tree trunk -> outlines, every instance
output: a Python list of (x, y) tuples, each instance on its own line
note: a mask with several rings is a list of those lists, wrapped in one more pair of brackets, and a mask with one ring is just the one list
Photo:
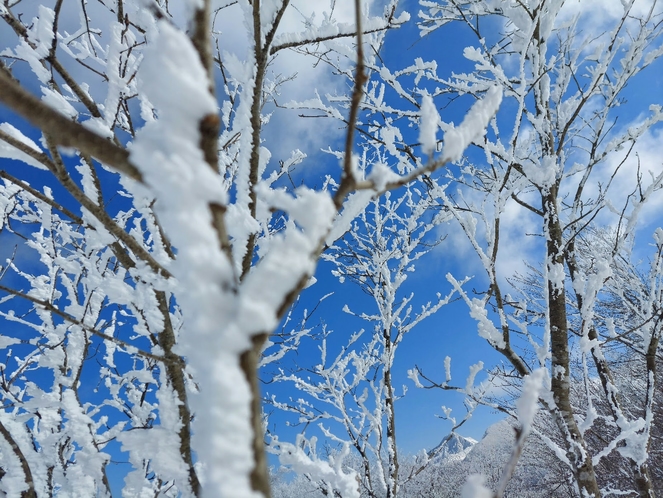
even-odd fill
[(261, 334), (253, 337), (253, 347), (242, 354), (240, 360), (240, 364), (251, 390), (251, 423), (253, 431), (253, 442), (252, 447), (254, 455), (254, 467), (251, 473), (250, 478), (252, 489), (261, 493), (266, 498), (271, 498), (270, 482), (266, 455), (264, 445), (264, 433), (261, 414), (261, 396), (259, 387), (258, 370), (258, 365), (264, 343), (267, 338), (267, 334)]
[[(658, 329), (661, 318), (659, 318), (654, 326), (646, 354), (647, 382), (647, 390), (645, 406), (643, 417), (647, 420), (651, 418), (653, 421), (653, 414), (654, 398), (657, 386), (657, 381), (656, 354), (658, 350), (659, 340), (659, 333)], [(655, 493), (647, 461), (641, 465), (633, 462), (634, 479), (640, 498), (655, 498)], [(647, 440), (647, 451), (651, 444), (651, 430), (649, 429)]]
[(581, 496), (599, 498), (600, 493), (593, 464), (582, 435), (575, 420), (570, 400), (569, 351), (565, 288), (563, 267), (564, 263), (563, 240), (562, 228), (558, 218), (556, 201), (558, 188), (554, 185), (543, 197), (543, 211), (545, 215), (545, 229), (547, 241), (547, 263), (548, 267), (547, 282), (549, 321), (551, 340), (552, 366), (552, 377), (551, 386), (556, 408), (559, 413), (558, 420), (568, 458), (572, 464), (574, 474)]
[(387, 498), (393, 498), (397, 495), (398, 489), (398, 473), (399, 469), (398, 456), (398, 451), (396, 445), (396, 428), (395, 419), (394, 396), (391, 375), (391, 366), (392, 346), (389, 332), (386, 328), (384, 331), (385, 347), (385, 355), (386, 361), (384, 367), (384, 383), (387, 394), (385, 400), (385, 407), (387, 414), (387, 437), (388, 459), (389, 468), (388, 469)]

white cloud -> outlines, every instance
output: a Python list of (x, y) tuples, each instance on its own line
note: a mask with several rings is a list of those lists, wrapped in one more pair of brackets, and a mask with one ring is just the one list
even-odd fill
[[(582, 22), (587, 23), (587, 27), (598, 31), (605, 29), (614, 23), (614, 21), (621, 18), (624, 12), (624, 2), (617, 0), (574, 0), (564, 2), (559, 14), (560, 20), (564, 22), (569, 20), (579, 14), (582, 18)], [(630, 22), (635, 22), (635, 18), (646, 16), (653, 5), (650, 0), (636, 0), (630, 12)], [(663, 6), (659, 5), (655, 8), (655, 12), (661, 13)]]

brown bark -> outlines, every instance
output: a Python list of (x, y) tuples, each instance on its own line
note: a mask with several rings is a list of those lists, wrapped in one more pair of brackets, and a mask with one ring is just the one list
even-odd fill
[(173, 351), (176, 341), (175, 333), (170, 318), (168, 302), (164, 291), (155, 291), (159, 309), (164, 319), (164, 327), (159, 336), (159, 344), (164, 352), (166, 373), (169, 381), (179, 400), (179, 414), (181, 425), (178, 435), (180, 439), (180, 454), (188, 468), (188, 483), (194, 496), (201, 496), (202, 490), (194, 465), (191, 444), (191, 422), (192, 416), (189, 409), (187, 397), (185, 377), (185, 361)]
[[(659, 340), (659, 334), (660, 318), (656, 324), (651, 337), (646, 354), (647, 389), (645, 407), (643, 417), (647, 418), (648, 414), (653, 410), (654, 400), (654, 394), (657, 388), (657, 365), (656, 354), (658, 350)], [(632, 467), (634, 475), (634, 479), (640, 498), (655, 498), (655, 493), (649, 469), (648, 461), (640, 465), (632, 461)], [(651, 445), (651, 433), (647, 440), (647, 448), (648, 452)]]
[(394, 395), (391, 374), (391, 363), (392, 347), (391, 338), (387, 329), (384, 330), (386, 364), (384, 366), (384, 383), (387, 394), (385, 398), (385, 409), (387, 413), (387, 433), (388, 459), (388, 474), (391, 481), (387, 483), (387, 498), (393, 498), (397, 495), (398, 489), (398, 475), (399, 471), (398, 452), (396, 444), (396, 427), (395, 418)]
[(254, 457), (254, 467), (251, 472), (250, 479), (251, 485), (253, 490), (261, 492), (265, 498), (270, 498), (271, 494), (269, 474), (265, 452), (261, 411), (261, 403), (262, 399), (259, 386), (258, 372), (258, 368), (263, 346), (268, 336), (267, 334), (261, 334), (253, 337), (252, 341), (253, 345), (252, 348), (244, 352), (240, 358), (240, 366), (250, 387), (251, 393), (251, 421), (253, 432), (253, 437), (252, 446)]
[(34, 482), (31, 470), (27, 461), (20, 448), (2, 422), (0, 422), (0, 433), (11, 447), (14, 454), (19, 461), (25, 477), (25, 481), (28, 486), (28, 490), (21, 492), (21, 498), (38, 498), (34, 486)]
[(139, 171), (129, 160), (129, 154), (127, 150), (118, 146), (109, 140), (89, 130), (82, 125), (70, 120), (44, 103), (21, 87), (19, 83), (6, 74), (0, 71), (0, 101), (11, 109), (47, 134), (58, 145), (77, 148), (84, 153), (96, 158), (111, 167), (137, 181), (142, 181), (142, 177)]
[[(576, 423), (570, 399), (570, 375), (568, 329), (565, 288), (564, 281), (554, 281), (548, 276), (547, 286), (552, 358), (552, 374), (551, 387), (556, 407), (558, 425), (562, 433), (568, 458), (573, 466), (574, 476), (582, 496), (599, 498), (601, 496), (594, 468), (583, 437)], [(543, 196), (543, 208), (547, 240), (547, 265), (561, 266), (564, 264), (563, 235), (557, 212), (557, 187), (553, 186)]]

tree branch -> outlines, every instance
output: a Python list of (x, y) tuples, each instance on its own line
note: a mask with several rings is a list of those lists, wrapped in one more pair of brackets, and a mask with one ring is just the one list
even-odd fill
[(88, 129), (81, 124), (70, 120), (47, 105), (21, 87), (19, 83), (7, 76), (4, 72), (0, 71), (0, 101), (18, 114), (49, 135), (57, 145), (76, 148), (87, 154), (96, 158), (107, 165), (139, 182), (143, 182), (141, 172), (129, 161), (129, 154), (127, 150), (114, 144), (109, 140)]

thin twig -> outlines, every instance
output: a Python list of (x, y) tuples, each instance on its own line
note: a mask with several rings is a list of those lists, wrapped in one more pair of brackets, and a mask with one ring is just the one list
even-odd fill
[(145, 262), (155, 272), (167, 278), (172, 276), (139, 242), (118, 225), (102, 206), (98, 205), (87, 196), (70, 177), (65, 167), (59, 152), (52, 142), (50, 136), (46, 134), (46, 141), (54, 161), (55, 166), (52, 171), (56, 177), (75, 199), (102, 223), (105, 228), (133, 252), (135, 256)]
[(367, 79), (364, 63), (363, 42), (361, 17), (362, 17), (360, 0), (355, 0), (355, 6), (357, 45), (357, 60), (355, 74), (355, 82), (352, 95), (345, 145), (345, 150), (342, 179), (338, 189), (334, 197), (334, 202), (337, 209), (341, 208), (347, 195), (356, 188), (357, 183), (354, 174), (352, 166), (352, 155), (354, 139), (354, 134), (360, 106), (363, 95), (363, 86)]
[(3, 285), (0, 285), (0, 290), (15, 296), (25, 299), (62, 318), (71, 324), (79, 326), (85, 330), (103, 339), (111, 341), (126, 349), (129, 352), (134, 352), (142, 356), (161, 362), (165, 362), (166, 358), (145, 351), (123, 340), (116, 337), (107, 335), (87, 325), (82, 321), (62, 311), (51, 303), (34, 297)]
[(35, 197), (59, 211), (70, 219), (75, 223), (81, 225), (85, 224), (82, 218), (78, 216), (65, 207), (35, 189), (28, 184), (14, 177), (5, 171), (0, 170), (0, 177), (20, 187)]

